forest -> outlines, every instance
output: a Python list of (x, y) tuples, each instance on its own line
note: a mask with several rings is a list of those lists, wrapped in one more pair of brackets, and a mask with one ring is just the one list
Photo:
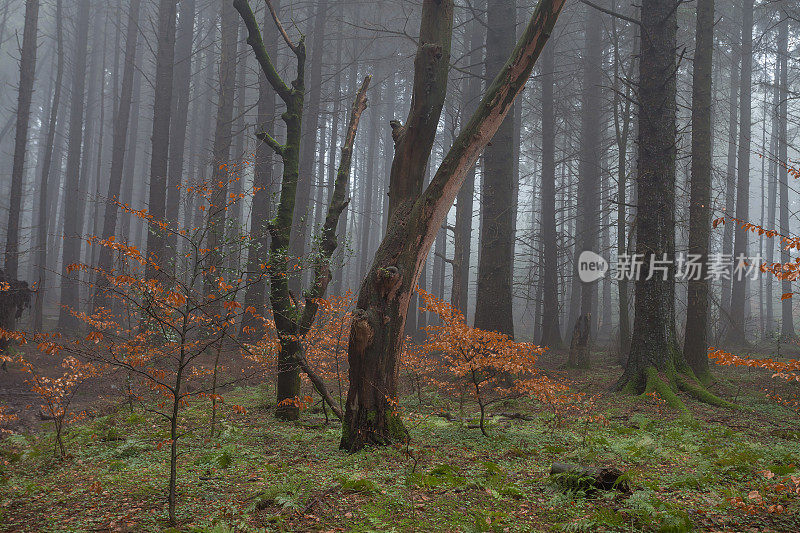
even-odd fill
[(781, 0), (0, 0), (0, 532), (533, 531), (800, 532), (800, 334), (800, 186), (800, 1)]

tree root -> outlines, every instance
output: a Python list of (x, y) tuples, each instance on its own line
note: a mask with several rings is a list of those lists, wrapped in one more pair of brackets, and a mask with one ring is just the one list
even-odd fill
[[(691, 414), (684, 401), (676, 393), (676, 389), (686, 393), (696, 400), (713, 406), (736, 410), (746, 410), (741, 406), (725, 400), (710, 392), (699, 382), (689, 368), (681, 372), (671, 368), (665, 373), (661, 373), (653, 366), (648, 366), (644, 373), (646, 378), (644, 390), (644, 394), (657, 392), (670, 408), (681, 412), (686, 416), (692, 418)], [(637, 393), (634, 381), (630, 381), (622, 387), (622, 392)]]

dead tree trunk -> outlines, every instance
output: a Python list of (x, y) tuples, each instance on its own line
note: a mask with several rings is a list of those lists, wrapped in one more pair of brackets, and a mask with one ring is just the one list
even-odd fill
[(275, 324), (282, 348), (278, 356), (278, 405), (275, 416), (287, 419), (296, 419), (300, 411), (293, 400), (300, 394), (300, 369), (305, 372), (335, 412), (339, 409), (325, 389), (324, 384), (306, 362), (300, 338), (308, 332), (316, 317), (319, 299), (324, 297), (331, 278), (330, 261), (338, 243), (336, 234), (339, 219), (349, 202), (345, 195), (349, 179), (354, 140), (361, 114), (366, 107), (366, 93), (370, 80), (369, 76), (364, 80), (354, 102), (342, 152), (342, 156), (319, 243), (314, 255), (316, 257), (311, 288), (304, 293), (305, 301), (303, 306), (289, 289), (290, 260), (287, 251), (289, 245), (296, 202), (303, 110), (306, 49), (303, 36), (296, 45), (288, 37), (270, 1), (267, 5), (284, 40), (297, 59), (297, 75), (290, 88), (278, 74), (264, 45), (258, 25), (247, 0), (234, 0), (234, 5), (248, 29), (248, 41), (265, 77), (287, 107), (282, 117), (286, 125), (286, 142), (280, 143), (266, 130), (257, 136), (282, 158), (284, 168), (277, 214), (269, 226), (271, 242), (269, 264), (270, 296)]
[(370, 271), (362, 283), (349, 340), (350, 385), (346, 404), (341, 447), (353, 451), (371, 443), (385, 444), (407, 438), (405, 430), (394, 409), (397, 399), (397, 374), (408, 303), (428, 252), (466, 176), (511, 109), (514, 99), (522, 90), (564, 4), (563, 0), (541, 0), (511, 56), (488, 89), (478, 108), (457, 138), (425, 191), (418, 196), (438, 118), (419, 114), (426, 105), (440, 111), (446, 80), (452, 21), (452, 2), (447, 0), (426, 0), (423, 5), (420, 45), (416, 58), (414, 88), (408, 125), (395, 124), (396, 154), (392, 170), (389, 229), (377, 252)]

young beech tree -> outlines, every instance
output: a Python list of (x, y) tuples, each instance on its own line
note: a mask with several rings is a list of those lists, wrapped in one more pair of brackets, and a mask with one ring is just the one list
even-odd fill
[(258, 24), (247, 0), (234, 0), (233, 4), (246, 26), (250, 45), (266, 78), (287, 108), (282, 117), (286, 127), (286, 139), (282, 144), (266, 131), (258, 133), (258, 138), (271, 147), (283, 161), (283, 175), (276, 218), (269, 223), (270, 243), (269, 272), (270, 298), (275, 324), (282, 345), (278, 359), (277, 416), (287, 419), (296, 419), (300, 413), (296, 400), (300, 393), (300, 369), (304, 371), (337, 415), (341, 412), (326, 390), (323, 381), (311, 368), (304, 357), (301, 339), (313, 325), (318, 310), (318, 299), (324, 297), (331, 276), (330, 262), (337, 245), (337, 228), (340, 215), (347, 208), (346, 188), (350, 172), (353, 146), (360, 117), (367, 105), (366, 92), (370, 82), (370, 76), (364, 80), (353, 104), (342, 150), (342, 154), (326, 216), (316, 248), (312, 254), (314, 271), (311, 288), (304, 293), (304, 303), (289, 289), (289, 278), (294, 262), (288, 253), (293, 227), (293, 218), (296, 206), (305, 86), (304, 82), (306, 52), (303, 36), (296, 45), (289, 37), (269, 0), (267, 5), (285, 42), (296, 58), (297, 74), (290, 87), (278, 74), (263, 42)]
[(454, 142), (426, 189), (422, 191), (424, 176), (446, 92), (453, 14), (453, 0), (424, 0), (422, 10), (419, 46), (416, 56), (411, 107), (406, 124), (392, 121), (395, 154), (390, 175), (389, 222), (386, 235), (360, 288), (348, 349), (350, 381), (340, 447), (354, 452), (369, 443), (386, 444), (407, 437), (393, 406), (396, 402), (398, 368), (408, 306), (423, 264), (466, 175), (507, 115), (515, 98), (522, 90), (564, 4), (564, 0), (541, 0), (509, 59), (489, 87), (478, 108)]
[[(506, 334), (469, 327), (465, 322), (464, 315), (451, 305), (420, 289), (420, 297), (424, 304), (422, 311), (436, 314), (439, 319), (436, 323), (425, 327), (428, 333), (427, 340), (411, 358), (416, 360), (416, 368), (429, 368), (429, 380), (436, 384), (438, 390), (447, 390), (449, 384), (455, 384), (457, 389), (472, 396), (478, 405), (480, 414), (479, 427), (484, 436), (488, 436), (485, 425), (486, 411), (489, 406), (505, 399), (530, 394), (551, 405), (569, 388), (563, 383), (556, 382), (537, 372), (534, 364), (545, 349), (530, 343), (514, 341)], [(427, 366), (418, 359), (437, 361)]]

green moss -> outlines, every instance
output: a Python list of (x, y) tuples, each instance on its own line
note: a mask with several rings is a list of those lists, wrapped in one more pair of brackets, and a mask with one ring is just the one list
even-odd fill
[[(669, 407), (682, 411), (688, 414), (688, 410), (685, 404), (674, 392), (669, 382), (662, 379), (655, 367), (651, 366), (645, 370), (646, 382), (645, 393), (657, 392), (662, 399), (666, 402)], [(668, 380), (670, 375), (666, 375)]]

